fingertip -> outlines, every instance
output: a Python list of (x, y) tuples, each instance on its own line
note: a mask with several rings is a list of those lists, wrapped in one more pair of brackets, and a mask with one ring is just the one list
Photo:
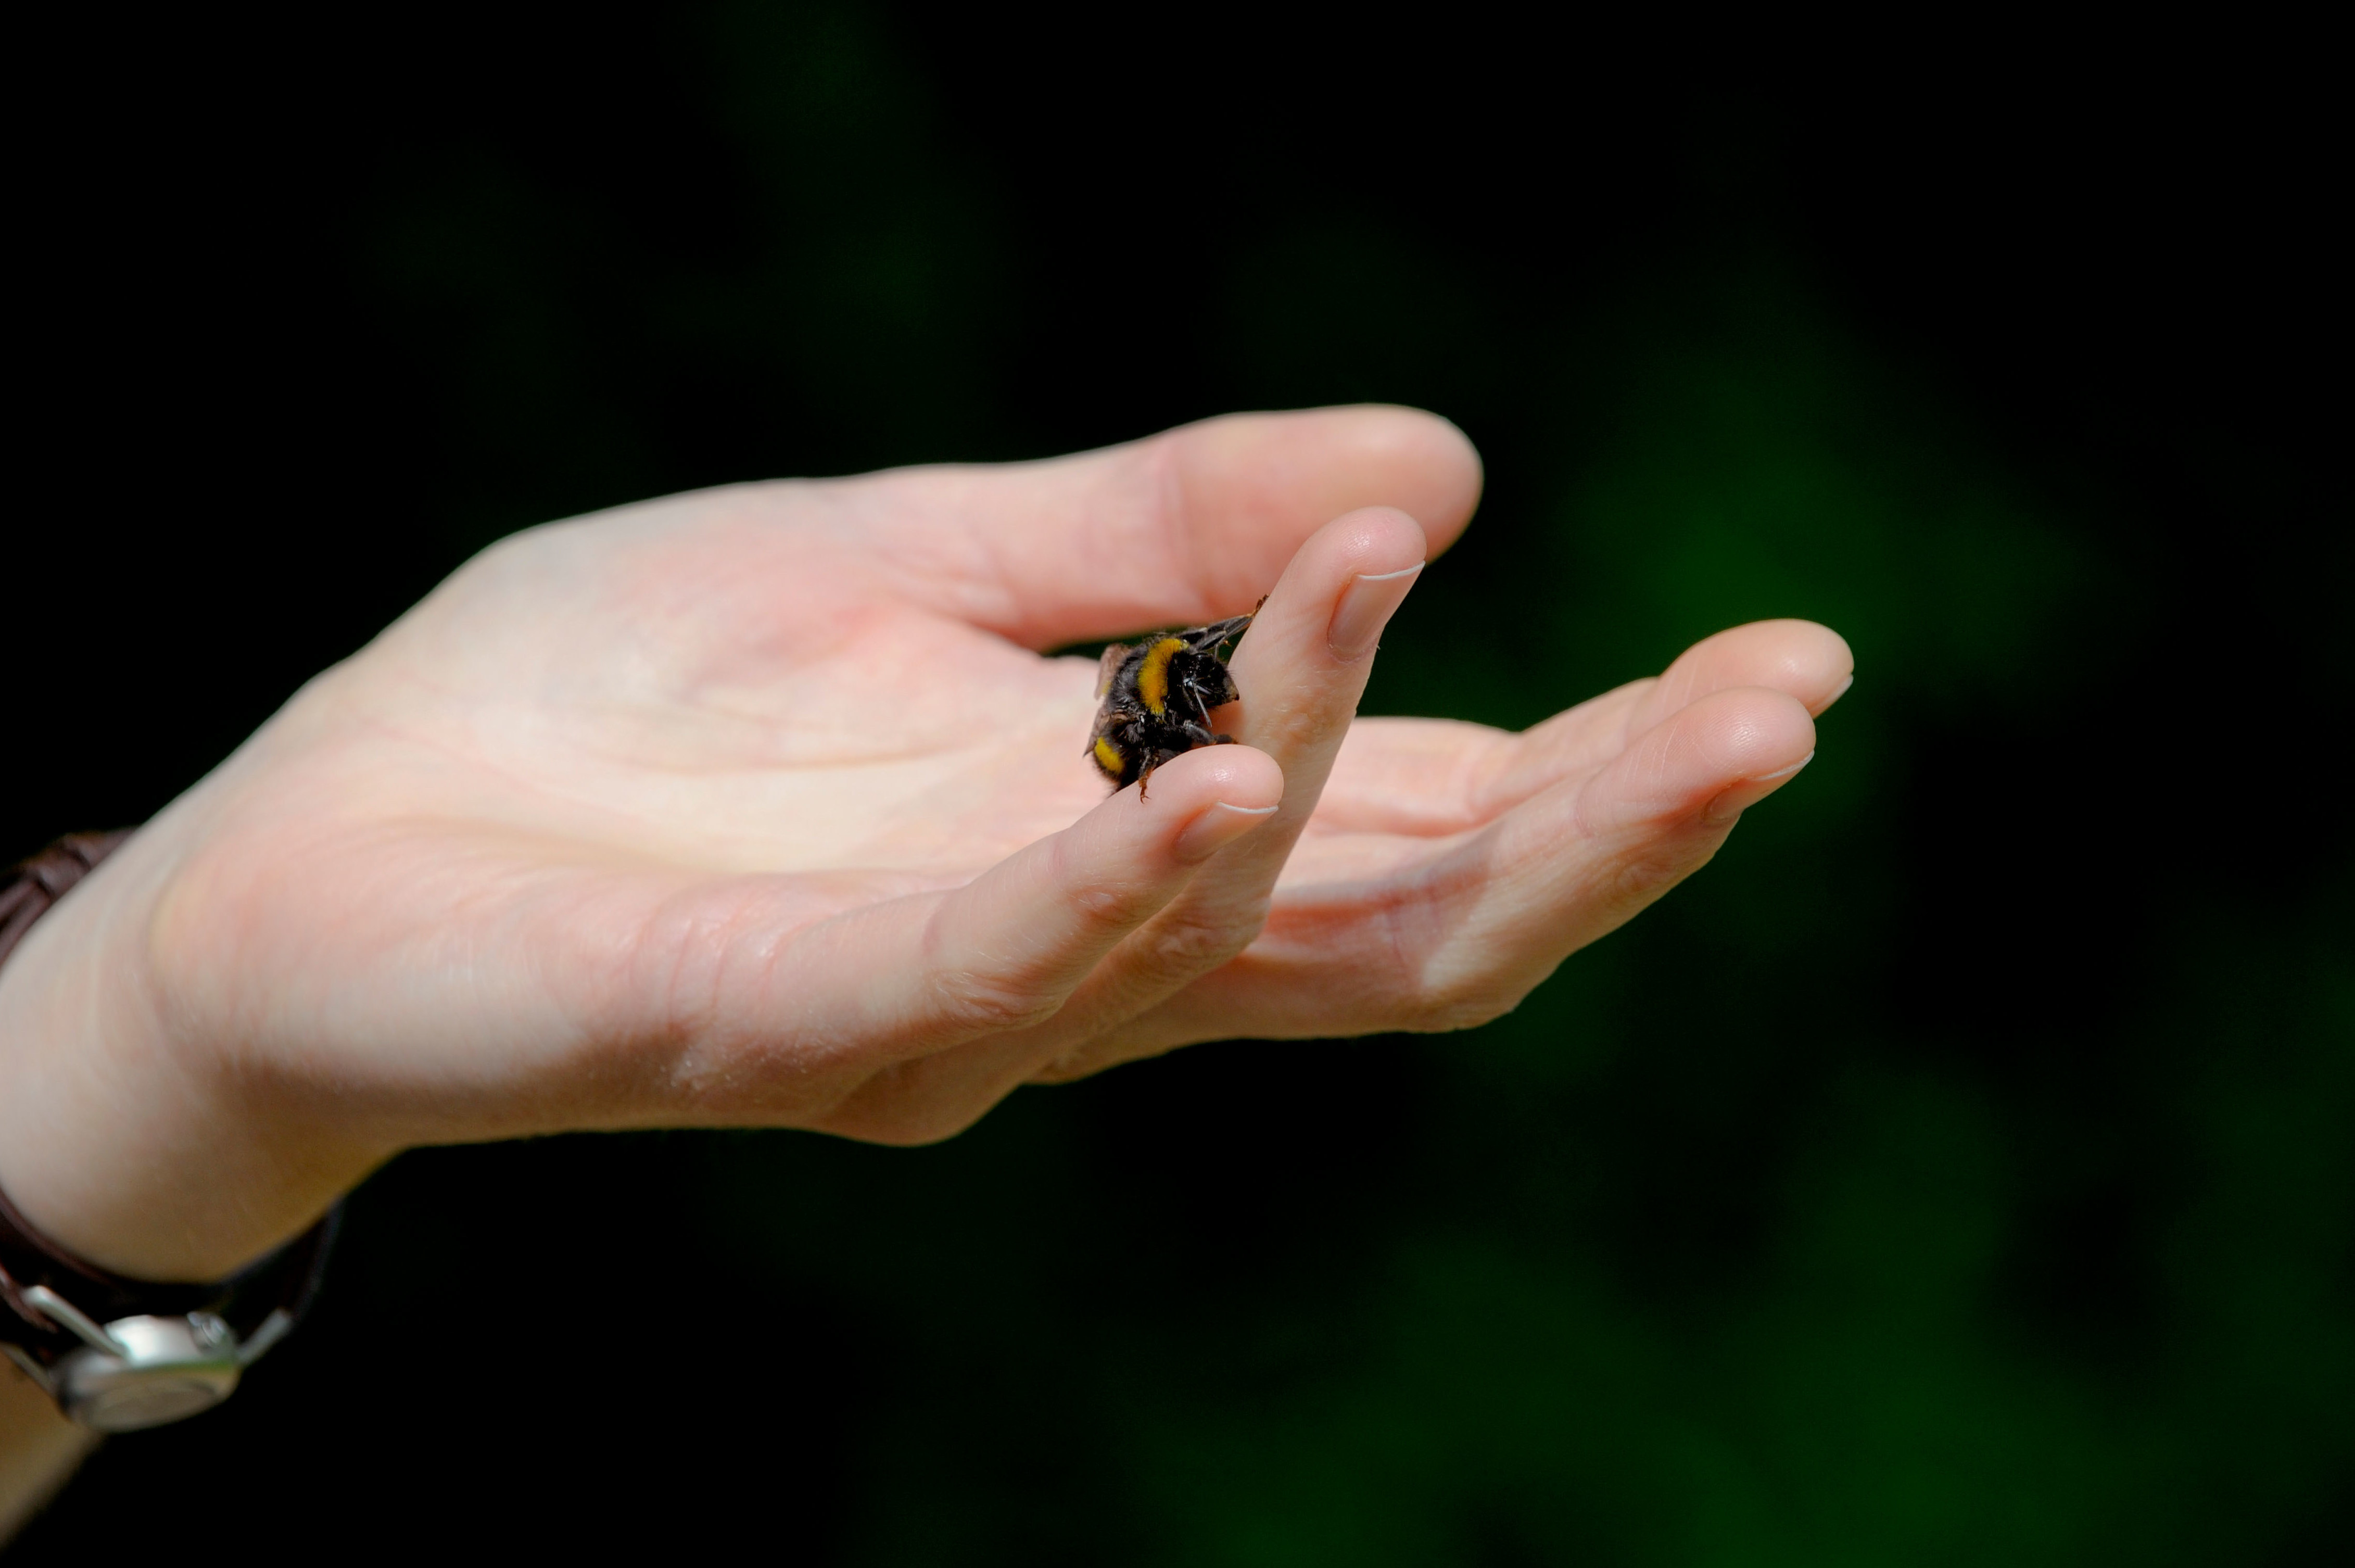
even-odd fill
[(1315, 549), (1328, 556), (1330, 565), (1359, 578), (1393, 576), (1423, 566), (1432, 552), (1428, 532), (1413, 515), (1401, 507), (1384, 505), (1358, 508), (1332, 520), (1303, 548), (1304, 554)]
[(1716, 752), (1710, 760), (1726, 772), (1742, 777), (1763, 776), (1794, 764), (1815, 749), (1816, 733), (1812, 716), (1804, 701), (1776, 688), (1752, 687), (1720, 692), (1695, 707), (1706, 745)]
[(1252, 746), (1231, 743), (1196, 748), (1159, 766), (1144, 787), (1129, 784), (1106, 799), (1082, 824), (1097, 819), (1119, 839), (1139, 849), (1151, 841), (1175, 845), (1197, 817), (1222, 804), (1246, 813), (1273, 812), (1283, 801), (1285, 782), (1275, 759)]
[(1460, 428), (1439, 415), (1401, 405), (1369, 404), (1221, 416), (1174, 432), (1189, 489), (1234, 501), (1248, 494), (1275, 512), (1330, 517), (1358, 507), (1377, 504), (1397, 507), (1421, 522), (1441, 549), (1460, 535), (1478, 503), (1485, 473), (1476, 449)]
[(1747, 809), (1785, 786), (1814, 759), (1816, 752), (1814, 722), (1806, 705), (1784, 691), (1762, 690), (1732, 724), (1727, 755), (1741, 770), (1712, 794), (1700, 810), (1701, 822), (1712, 827), (1729, 827)]
[(1194, 816), (1172, 844), (1172, 856), (1182, 864), (1198, 865), (1214, 856), (1220, 850), (1273, 819), (1278, 808), (1275, 805), (1249, 806), (1217, 801)]
[(1051, 1012), (1117, 943), (1159, 911), (1187, 885), (1199, 864), (1275, 816), (1284, 794), (1284, 776), (1273, 758), (1251, 748), (1231, 744), (1202, 748), (1178, 756), (1155, 772), (1148, 791), (1132, 785), (1115, 794), (1068, 828), (1031, 844), (947, 897), (932, 918), (923, 964), (946, 998), (942, 1027), (952, 1032), (987, 1032), (1020, 1014)]
[(1176, 760), (1170, 766), (1188, 765), (1188, 771), (1199, 776), (1201, 789), (1220, 803), (1246, 809), (1273, 809), (1281, 804), (1284, 792), (1284, 780), (1281, 767), (1269, 753), (1250, 745), (1236, 743), (1200, 748)]
[(1836, 631), (1820, 624), (1802, 619), (1766, 624), (1776, 629), (1786, 645), (1784, 660), (1785, 678), (1770, 683), (1798, 699), (1812, 715), (1821, 715), (1854, 684), (1855, 660), (1851, 645)]
[(1475, 512), (1485, 485), (1484, 464), (1469, 437), (1454, 421), (1426, 411), (1396, 405), (1368, 405), (1348, 411), (1359, 416), (1368, 454), (1398, 472), (1403, 484), (1391, 502), (1417, 520), (1429, 537), (1429, 551), (1433, 554), (1455, 542)]
[(1631, 729), (1638, 731), (1710, 694), (1747, 687), (1771, 688), (1792, 696), (1812, 715), (1826, 711), (1853, 680), (1854, 656), (1845, 639), (1827, 626), (1806, 620), (1781, 619), (1748, 623), (1705, 638), (1678, 657), (1630, 716)]
[[(1238, 671), (1250, 672), (1273, 658), (1296, 678), (1323, 681), (1335, 667), (1362, 659), (1412, 586), (1430, 549), (1427, 534), (1415, 518), (1398, 507), (1361, 507), (1335, 517), (1305, 541), (1269, 594), (1235, 656)], [(1321, 650), (1331, 656), (1321, 662), (1311, 656)]]
[(1814, 754), (1817, 738), (1812, 716), (1802, 700), (1779, 688), (1757, 687), (1718, 691), (1700, 698), (1661, 722), (1594, 781), (1599, 789), (1596, 815), (1623, 825), (1688, 820), (1725, 821), (1793, 778)]

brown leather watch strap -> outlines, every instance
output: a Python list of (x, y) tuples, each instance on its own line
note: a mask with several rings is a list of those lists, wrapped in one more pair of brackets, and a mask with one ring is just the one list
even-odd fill
[[(98, 1268), (44, 1236), (0, 1190), (0, 1342), (17, 1346), (46, 1366), (79, 1347), (80, 1341), (26, 1300), (21, 1292), (37, 1285), (48, 1287), (99, 1323), (137, 1316), (174, 1316), (200, 1311), (215, 1312), (243, 1334), (273, 1310), (283, 1309), (299, 1317), (315, 1289), (340, 1214), (340, 1207), (306, 1233), (229, 1279), (206, 1284), (170, 1284), (135, 1279)], [(131, 835), (123, 831), (70, 835), (11, 869), (0, 883), (0, 965), (5, 963), (31, 926)]]
[(0, 1343), (16, 1345), (43, 1365), (53, 1365), (82, 1342), (24, 1299), (22, 1290), (45, 1285), (101, 1324), (132, 1317), (169, 1317), (202, 1311), (215, 1312), (241, 1336), (250, 1336), (272, 1311), (283, 1310), (299, 1322), (314, 1296), (342, 1215), (340, 1204), (310, 1231), (229, 1279), (207, 1284), (170, 1284), (138, 1280), (97, 1268), (47, 1239), (0, 1193), (0, 1298), (10, 1310), (0, 1311)]
[(0, 964), (5, 962), (33, 923), (130, 836), (129, 828), (112, 832), (74, 834), (63, 837), (13, 869), (0, 884)]
[[(49, 1240), (19, 1213), (4, 1191), (0, 1191), (0, 1296), (27, 1327), (40, 1332), (52, 1349), (70, 1349), (73, 1339), (22, 1298), (22, 1289), (46, 1284), (100, 1322), (133, 1315), (171, 1315), (218, 1308), (226, 1294), (223, 1285), (171, 1285), (134, 1280), (94, 1267)], [(18, 1325), (0, 1321), (0, 1338), (38, 1351), (43, 1345), (18, 1333)]]

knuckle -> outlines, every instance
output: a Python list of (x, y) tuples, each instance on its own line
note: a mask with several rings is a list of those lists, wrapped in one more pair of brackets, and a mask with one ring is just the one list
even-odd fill
[(1072, 887), (1068, 895), (1069, 901), (1085, 919), (1097, 925), (1118, 929), (1135, 924), (1151, 909), (1150, 900), (1137, 888), (1117, 884), (1097, 883)]
[(1181, 915), (1153, 924), (1143, 933), (1146, 961), (1161, 972), (1191, 975), (1205, 973), (1225, 965), (1244, 951), (1257, 935), (1265, 920), (1264, 907), (1241, 916)]
[(1006, 1032), (1042, 1023), (1059, 1011), (1064, 998), (1037, 984), (967, 967), (937, 969), (931, 977), (934, 1015), (951, 1033), (968, 1036)]

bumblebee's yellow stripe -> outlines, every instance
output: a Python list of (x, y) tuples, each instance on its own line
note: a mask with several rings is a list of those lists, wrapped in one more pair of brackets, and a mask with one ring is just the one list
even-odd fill
[(1094, 741), (1093, 757), (1100, 768), (1109, 776), (1117, 780), (1124, 769), (1125, 761), (1124, 754), (1108, 738), (1100, 737)]
[(1169, 665), (1173, 656), (1187, 646), (1178, 637), (1165, 637), (1155, 643), (1148, 650), (1137, 672), (1137, 688), (1140, 698), (1152, 716), (1162, 717), (1166, 711), (1169, 680)]

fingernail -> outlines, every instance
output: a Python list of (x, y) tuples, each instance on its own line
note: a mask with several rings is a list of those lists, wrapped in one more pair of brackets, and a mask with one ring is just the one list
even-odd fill
[(1203, 811), (1183, 830), (1173, 847), (1173, 855), (1183, 863), (1196, 863), (1208, 859), (1228, 844), (1268, 820), (1278, 810), (1276, 806), (1255, 808), (1243, 807), (1217, 802)]
[(1350, 663), (1372, 652), (1387, 622), (1412, 585), (1423, 564), (1419, 561), (1415, 566), (1394, 572), (1357, 576), (1343, 592), (1328, 628), (1328, 647), (1337, 658)]
[(1808, 764), (1816, 753), (1812, 751), (1796, 763), (1769, 773), (1753, 776), (1726, 789), (1704, 809), (1704, 820), (1712, 825), (1723, 825), (1737, 819), (1742, 812), (1772, 791), (1762, 787), (1789, 778)]
[(1765, 783), (1785, 778), (1796, 773), (1812, 762), (1816, 752), (1812, 751), (1798, 762), (1784, 769), (1762, 775), (1754, 775), (1748, 783)]
[(1824, 701), (1823, 708), (1828, 709), (1840, 699), (1855, 683), (1855, 677), (1852, 672)]

